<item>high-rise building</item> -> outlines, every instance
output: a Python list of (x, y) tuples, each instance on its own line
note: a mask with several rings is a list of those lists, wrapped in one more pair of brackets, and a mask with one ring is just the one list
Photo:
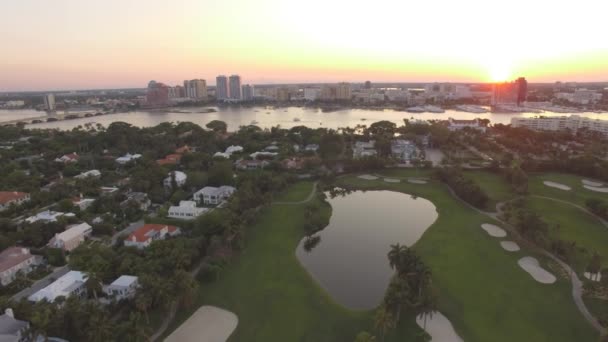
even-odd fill
[(527, 82), (525, 78), (521, 77), (516, 80), (512, 82), (498, 83), (493, 85), (492, 91), (492, 95), (491, 104), (494, 106), (503, 104), (514, 105), (514, 104), (519, 105), (526, 100), (527, 92)]
[(342, 82), (344, 83), (339, 83), (337, 86), (336, 95), (336, 99), (339, 100), (350, 100), (352, 96), (350, 83), (348, 83)]
[(290, 99), (290, 93), (288, 88), (286, 87), (281, 87), (276, 89), (276, 101), (281, 102), (288, 102)]
[(228, 81), (227, 77), (223, 75), (221, 75), (216, 77), (216, 98), (219, 100), (224, 100), (229, 98)]
[(154, 81), (150, 81), (148, 85), (146, 96), (146, 102), (148, 106), (167, 106), (169, 103), (169, 87), (162, 83)]
[(229, 98), (235, 100), (240, 100), (242, 99), (241, 86), (241, 77), (238, 75), (231, 75), (229, 78)]
[(253, 100), (254, 96), (254, 86), (249, 84), (247, 84), (242, 86), (242, 96), (243, 100), (248, 101)]
[(45, 109), (48, 111), (53, 111), (56, 109), (55, 98), (54, 94), (46, 94), (44, 97), (44, 101)]
[(170, 99), (182, 98), (186, 97), (185, 94), (185, 88), (179, 85), (174, 87), (169, 87), (168, 92), (169, 90), (168, 95)]
[(202, 79), (195, 79), (191, 80), (184, 80), (184, 87), (185, 97), (193, 99), (202, 100), (206, 100), (208, 96), (206, 80)]
[(370, 82), (369, 80), (365, 82), (364, 87), (366, 89), (371, 89), (372, 87), (372, 85), (371, 80)]

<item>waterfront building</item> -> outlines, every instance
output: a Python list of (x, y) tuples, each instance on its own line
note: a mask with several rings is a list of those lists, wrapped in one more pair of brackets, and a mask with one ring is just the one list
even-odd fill
[(608, 136), (608, 120), (593, 119), (576, 115), (570, 115), (572, 116), (546, 117), (529, 118), (519, 117), (515, 117), (511, 119), (511, 125), (514, 127), (525, 127), (533, 130), (546, 131), (555, 131), (570, 130), (574, 132), (580, 129), (586, 129), (590, 131), (598, 132)]
[(50, 94), (46, 94), (43, 99), (44, 100), (44, 104), (45, 110), (50, 111), (55, 111), (56, 107), (55, 99), (55, 95), (51, 93)]
[(221, 75), (216, 77), (216, 96), (217, 100), (225, 100), (229, 98), (228, 81), (227, 77), (223, 75)]
[(253, 85), (247, 84), (242, 86), (242, 99), (246, 101), (250, 101), (253, 100), (254, 96), (255, 89)]
[(509, 105), (516, 105), (520, 106), (526, 100), (527, 94), (527, 82), (525, 78), (521, 77), (516, 80), (512, 82), (497, 83), (492, 85), (492, 90), (491, 105), (496, 106), (504, 104)]
[(208, 94), (206, 80), (202, 79), (195, 79), (191, 80), (185, 80), (183, 88), (184, 90), (184, 97), (197, 100), (207, 100)]
[(169, 102), (169, 87), (162, 83), (154, 81), (150, 81), (147, 88), (146, 97), (146, 104), (149, 106), (168, 106)]
[(239, 75), (231, 75), (229, 78), (229, 98), (232, 100), (240, 100), (242, 99), (241, 78)]

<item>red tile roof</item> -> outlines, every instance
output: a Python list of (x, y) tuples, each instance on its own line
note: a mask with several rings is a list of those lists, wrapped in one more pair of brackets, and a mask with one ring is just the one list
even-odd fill
[(181, 155), (179, 154), (169, 154), (171, 155), (167, 155), (164, 159), (157, 160), (157, 164), (160, 165), (176, 164), (177, 163), (181, 160)]
[(149, 238), (148, 233), (152, 231), (159, 232), (167, 226), (168, 233), (171, 234), (175, 232), (178, 228), (174, 226), (170, 226), (161, 224), (145, 224), (145, 225), (136, 230), (128, 236), (128, 240), (132, 241), (141, 242), (146, 242)]
[(189, 146), (187, 145), (181, 147), (176, 149), (174, 153), (181, 154), (191, 151)]
[(12, 201), (14, 201), (22, 199), (29, 195), (27, 194), (29, 193), (19, 192), (0, 192), (0, 204), (4, 205), (9, 203)]

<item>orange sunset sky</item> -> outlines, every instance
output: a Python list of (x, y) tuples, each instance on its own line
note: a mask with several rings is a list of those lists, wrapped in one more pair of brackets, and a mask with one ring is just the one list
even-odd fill
[(204, 78), (213, 86), (217, 74), (241, 74), (245, 83), (376, 81), (427, 82), (431, 81), (484, 82), (509, 79), (521, 75), (533, 82), (576, 81), (608, 81), (608, 44), (605, 21), (608, 4), (600, 0), (554, 1), (546, 0), (523, 1), (469, 0), (404, 1), (400, 0), (351, 1), (335, 0), (188, 0), (176, 1), (146, 0), (20, 0), (0, 2), (0, 31), (2, 35), (2, 49), (0, 55), (0, 91), (144, 87), (151, 78), (172, 85), (181, 83), (183, 79)]

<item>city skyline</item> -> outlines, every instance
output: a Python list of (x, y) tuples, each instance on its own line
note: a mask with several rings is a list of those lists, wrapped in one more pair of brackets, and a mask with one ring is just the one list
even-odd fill
[(602, 46), (594, 32), (602, 32), (601, 3), (591, 0), (582, 0), (574, 6), (547, 1), (496, 3), (467, 0), (456, 3), (441, 0), (430, 4), (383, 0), (371, 5), (358, 2), (312, 0), (306, 3), (272, 0), (219, 2), (186, 0), (178, 4), (154, 0), (124, 2), (113, 0), (93, 4), (70, 0), (48, 3), (32, 0), (0, 4), (3, 13), (10, 13), (0, 23), (0, 29), (6, 33), (4, 53), (0, 57), (0, 91), (23, 91), (132, 88), (141, 88), (151, 79), (173, 85), (194, 77), (208, 80), (210, 86), (216, 75), (238, 73), (252, 84), (364, 82), (369, 79), (378, 82), (483, 82), (500, 81), (525, 76), (532, 83), (563, 81), (608, 81), (608, 46)]

